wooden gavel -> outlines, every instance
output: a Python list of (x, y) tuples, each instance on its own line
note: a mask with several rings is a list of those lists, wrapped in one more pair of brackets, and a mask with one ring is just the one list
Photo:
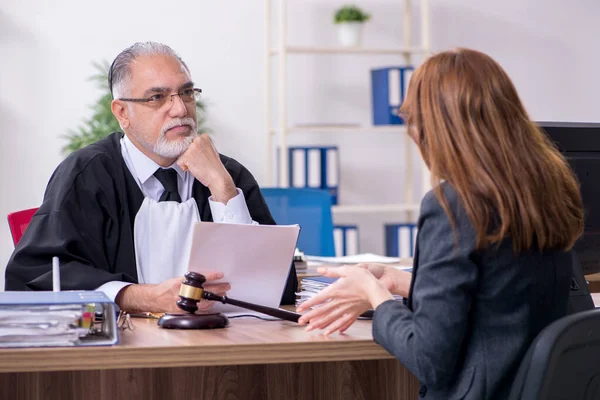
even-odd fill
[(224, 296), (220, 296), (208, 291), (204, 290), (203, 285), (206, 281), (205, 276), (199, 273), (193, 272), (188, 272), (184, 275), (185, 279), (180, 288), (179, 295), (179, 299), (176, 304), (181, 309), (191, 314), (195, 314), (198, 309), (197, 303), (202, 299), (220, 302), (224, 304), (228, 304), (259, 312), (267, 315), (294, 322), (299, 322), (300, 314), (280, 309), (263, 306), (234, 299)]

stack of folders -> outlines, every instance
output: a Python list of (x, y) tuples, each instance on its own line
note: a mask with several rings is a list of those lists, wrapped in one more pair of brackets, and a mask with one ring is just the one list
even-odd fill
[(359, 254), (359, 248), (358, 225), (334, 225), (334, 241), (335, 253), (337, 257), (348, 256), (353, 256)]
[(306, 277), (301, 279), (300, 284), (300, 292), (297, 293), (296, 300), (296, 306), (298, 306), (311, 298), (337, 280), (337, 278), (331, 278), (323, 276), (317, 276), (313, 277)]
[(290, 186), (296, 188), (311, 188), (328, 190), (332, 197), (332, 205), (338, 204), (339, 171), (340, 169), (339, 152), (337, 146), (311, 146), (309, 147), (289, 147), (289, 178)]
[[(333, 278), (322, 276), (315, 276), (313, 277), (306, 277), (301, 280), (300, 285), (300, 292), (297, 293), (296, 302), (296, 306), (300, 306), (299, 305), (313, 297), (322, 290), (326, 288), (337, 280), (339, 278)], [(397, 267), (400, 269), (404, 270), (408, 272), (412, 272), (412, 268), (408, 267)], [(395, 300), (402, 300), (402, 296), (394, 295)]]
[(386, 255), (392, 257), (413, 257), (416, 247), (418, 228), (416, 224), (404, 223), (400, 224), (385, 224)]
[(0, 292), (0, 347), (35, 347), (58, 346), (87, 346), (116, 344), (118, 340), (116, 317), (116, 306), (103, 292), (85, 291), (41, 292), (33, 292)]
[(414, 67), (410, 66), (398, 66), (375, 69), (371, 71), (373, 118), (373, 125), (404, 124), (404, 121), (398, 116), (398, 110), (405, 98)]

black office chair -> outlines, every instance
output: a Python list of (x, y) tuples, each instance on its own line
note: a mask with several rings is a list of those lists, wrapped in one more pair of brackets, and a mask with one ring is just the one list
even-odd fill
[(521, 364), (511, 390), (510, 400), (585, 400), (600, 399), (600, 308), (569, 315), (556, 321), (544, 329), (537, 337), (528, 350)]

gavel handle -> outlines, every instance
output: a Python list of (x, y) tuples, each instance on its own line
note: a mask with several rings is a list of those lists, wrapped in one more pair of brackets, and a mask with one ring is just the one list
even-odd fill
[(300, 317), (300, 314), (293, 312), (275, 308), (268, 307), (233, 299), (226, 296), (220, 296), (210, 292), (204, 291), (203, 294), (203, 298), (207, 300), (217, 301), (225, 304), (229, 304), (240, 307), (255, 311), (285, 320), (297, 323)]

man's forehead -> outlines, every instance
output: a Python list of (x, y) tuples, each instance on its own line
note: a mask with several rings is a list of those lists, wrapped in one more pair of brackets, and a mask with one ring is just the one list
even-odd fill
[(135, 86), (139, 84), (166, 87), (182, 85), (190, 81), (191, 77), (184, 65), (176, 58), (172, 56), (159, 54), (160, 55), (139, 56), (131, 63), (130, 68), (131, 76), (130, 83)]

